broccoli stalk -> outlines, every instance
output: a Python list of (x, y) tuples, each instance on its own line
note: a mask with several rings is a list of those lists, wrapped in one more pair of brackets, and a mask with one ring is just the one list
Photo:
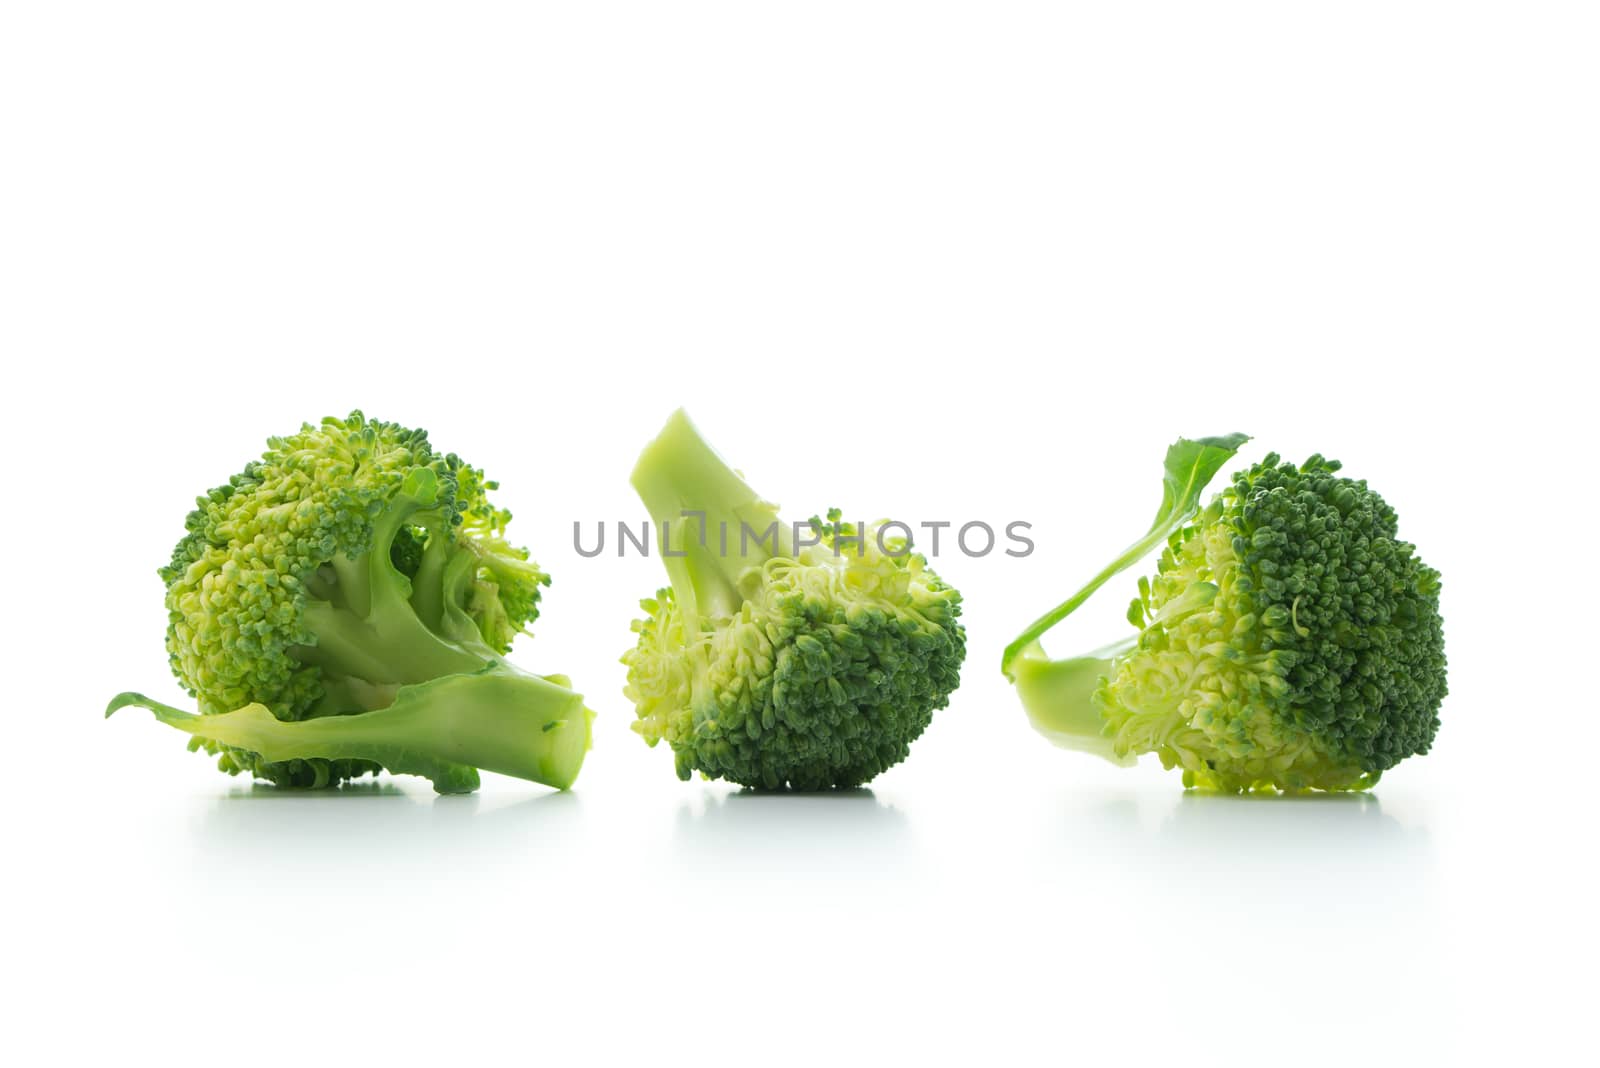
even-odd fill
[(1164, 465), (1163, 500), (1155, 518), (1146, 534), (1130, 546), (1071, 597), (1038, 619), (1003, 651), (1002, 670), (1011, 677), (1014, 662), (1047, 632), (1078, 608), (1107, 581), (1143, 558), (1198, 513), (1200, 496), (1213, 477), (1250, 437), (1236, 433), (1225, 436), (1179, 440), (1169, 448)]
[(473, 556), (444, 536), (429, 535), (415, 577), (407, 577), (393, 564), (393, 546), (398, 533), (411, 526), (437, 532), (447, 521), (437, 513), (437, 478), (429, 468), (412, 470), (403, 487), (374, 523), (371, 549), (355, 558), (337, 555), (326, 566), (331, 573), (309, 583), (302, 618), (313, 640), (295, 652), (298, 660), (321, 667), (325, 685), (334, 680), (351, 680), (378, 688), (424, 682), (444, 675), (477, 673), (499, 658), (464, 612), (461, 589), (450, 589), (446, 575), (473, 561)]
[(1103, 678), (1112, 672), (1116, 656), (1132, 648), (1132, 640), (1093, 654), (1057, 660), (1050, 659), (1038, 642), (1028, 643), (1006, 666), (1033, 727), (1060, 747), (1096, 755), (1123, 767), (1136, 763), (1135, 755), (1118, 753), (1113, 739), (1104, 734), (1105, 721), (1092, 699)]
[(393, 773), (426, 776), (440, 793), (469, 793), (479, 786), (478, 768), (566, 789), (575, 780), (589, 744), (588, 714), (581, 696), (568, 688), (564, 676), (544, 678), (523, 674), (500, 662), (475, 674), (448, 675), (398, 689), (391, 703), (372, 711), (287, 722), (276, 718), (265, 705), (254, 703), (225, 714), (201, 715), (185, 712), (136, 693), (123, 693), (110, 702), (106, 715), (131, 705), (149, 709), (159, 721), (205, 741), (256, 754), (266, 762), (316, 761), (323, 769), (338, 761), (372, 761)]
[(746, 572), (774, 557), (790, 555), (792, 538), (784, 529), (775, 506), (763, 500), (705, 441), (682, 408), (674, 412), (659, 435), (642, 452), (630, 479), (651, 517), (660, 538), (661, 554), (681, 610), (689, 620), (731, 615), (745, 599)]

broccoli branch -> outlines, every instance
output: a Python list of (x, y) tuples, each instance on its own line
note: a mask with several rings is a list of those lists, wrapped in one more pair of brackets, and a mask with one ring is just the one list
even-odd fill
[(1123, 767), (1136, 763), (1137, 754), (1119, 754), (1110, 735), (1106, 733), (1106, 722), (1093, 699), (1103, 677), (1111, 674), (1115, 658), (1133, 647), (1134, 639), (1087, 656), (1052, 661), (1036, 642), (1024, 647), (1010, 665), (1011, 675), (1030, 721), (1034, 728), (1058, 746), (1099, 756)]
[(792, 537), (783, 529), (775, 507), (761, 498), (706, 442), (682, 409), (675, 412), (657, 437), (643, 451), (630, 479), (656, 524), (660, 549), (677, 599), (687, 619), (732, 614), (745, 599), (739, 588), (746, 573), (774, 556), (789, 554)]
[[(299, 660), (322, 667), (325, 678), (351, 677), (375, 686), (415, 684), (446, 675), (475, 673), (499, 659), (492, 649), (483, 644), (474, 626), (451, 626), (444, 635), (435, 629), (451, 609), (445, 605), (450, 554), (474, 563), (471, 553), (450, 546), (440, 527), (442, 519), (426, 512), (436, 504), (437, 480), (431, 470), (417, 469), (375, 523), (370, 549), (358, 558), (336, 557), (331, 566), (337, 578), (337, 597), (308, 597), (302, 616), (316, 643), (296, 651)], [(415, 579), (408, 579), (391, 561), (391, 547), (401, 527), (420, 521), (432, 533)]]
[(294, 721), (279, 721), (264, 704), (251, 704), (231, 712), (205, 716), (185, 712), (133, 692), (120, 694), (108, 705), (106, 716), (132, 704), (152, 711), (158, 720), (203, 740), (253, 752), (270, 762), (296, 760), (369, 760), (394, 772), (428, 777), (440, 793), (470, 792), (478, 787), (478, 768), (527, 779), (564, 790), (574, 782), (590, 743), (590, 715), (581, 696), (554, 680), (519, 673), (502, 664), (492, 669), (473, 675), (454, 675), (399, 689), (392, 703), (375, 711)]
[(1029, 647), (1034, 647), (1046, 633), (1078, 608), (1109, 579), (1136, 563), (1164, 541), (1198, 513), (1200, 496), (1212, 478), (1249, 438), (1246, 434), (1235, 433), (1226, 436), (1179, 440), (1169, 448), (1164, 465), (1163, 502), (1148, 532), (1104, 568), (1074, 595), (1038, 619), (1004, 650), (1001, 670), (1016, 682), (1016, 663)]

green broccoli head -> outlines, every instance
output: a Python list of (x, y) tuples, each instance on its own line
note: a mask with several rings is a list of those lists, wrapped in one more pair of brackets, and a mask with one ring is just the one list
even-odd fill
[(664, 536), (660, 547), (673, 585), (641, 603), (648, 617), (634, 624), (638, 645), (626, 654), (627, 695), (636, 705), (635, 729), (652, 747), (665, 738), (671, 747), (680, 779), (696, 773), (754, 788), (811, 790), (862, 785), (902, 759), (958, 684), (965, 647), (958, 593), (938, 577), (905, 541), (879, 526), (841, 523), (838, 511), (811, 520), (798, 535), (711, 450), (681, 411), (643, 455), (632, 479)]
[[(1182, 767), (1185, 785), (1220, 791), (1364, 789), (1408, 755), (1427, 753), (1439, 725), (1438, 710), (1447, 688), (1438, 573), (1421, 562), (1413, 546), (1398, 539), (1395, 511), (1364, 482), (1341, 477), (1339, 464), (1315, 455), (1297, 467), (1272, 454), (1241, 473), (1201, 511), (1196, 505), (1205, 483), (1246, 438), (1237, 436), (1176, 444), (1168, 457), (1168, 494), (1152, 531), (1061, 610), (1045, 617), (1008, 649), (1006, 663), (1035, 726), (1058, 743), (1124, 762), (1153, 751), (1167, 768)], [(1052, 661), (1038, 647), (1037, 639), (1103, 582), (1164, 541), (1154, 578), (1142, 579), (1128, 615), (1139, 634), (1107, 655)]]
[[(547, 576), (503, 536), (510, 514), (491, 505), (487, 494), (497, 486), (453, 454), (435, 452), (425, 433), (352, 413), (269, 441), (265, 455), (198, 501), (169, 563), (158, 572), (167, 586), (167, 647), (173, 672), (199, 703), (201, 718), (176, 719), (145, 699), (118, 702), (140, 704), (194, 736), (190, 746), (220, 755), (219, 767), (286, 785), (326, 785), (395, 765), (395, 755), (364, 734), (337, 756), (269, 758), (268, 753), (293, 753), (304, 732), (288, 731), (287, 740), (247, 749), (229, 742), (225, 718), (259, 705), (280, 725), (346, 717), (317, 731), (367, 729), (358, 716), (396, 707), (414, 710), (431, 704), (406, 690), (453, 676), (536, 678), (518, 673), (500, 658), (533, 620)], [(476, 785), (474, 766), (504, 770), (495, 757), (463, 767), (464, 750), (440, 751), (437, 784)], [(504, 702), (515, 697), (518, 684), (501, 681), (430, 689), (460, 705), (469, 691)], [(547, 687), (528, 683), (530, 706), (565, 703)], [(587, 746), (587, 713), (580, 716), (583, 737), (577, 760)], [(421, 740), (399, 738), (417, 752), (431, 748)], [(397, 726), (398, 712), (383, 721)]]

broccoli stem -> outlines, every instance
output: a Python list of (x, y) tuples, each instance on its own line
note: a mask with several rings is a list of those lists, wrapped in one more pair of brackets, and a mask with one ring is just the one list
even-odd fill
[[(437, 632), (444, 610), (447, 540), (439, 534), (431, 537), (415, 579), (409, 579), (394, 567), (390, 552), (397, 532), (436, 502), (436, 487), (430, 475), (427, 479), (413, 478), (375, 522), (371, 548), (359, 558), (337, 557), (331, 562), (340, 595), (337, 600), (308, 599), (302, 616), (317, 643), (297, 650), (300, 660), (319, 666), (331, 678), (352, 677), (377, 686), (413, 684), (446, 675), (475, 673), (499, 659), (471, 627), (443, 635)], [(431, 532), (440, 526), (439, 516), (422, 514)]]
[(1018, 673), (1020, 661), (1030, 649), (1039, 650), (1038, 640), (1047, 632), (1079, 607), (1107, 581), (1141, 559), (1170, 535), (1186, 518), (1180, 514), (1158, 523), (1149, 533), (1127, 549), (1071, 597), (1038, 619), (1003, 651), (1002, 670), (1020, 685)]
[(389, 608), (364, 618), (325, 602), (309, 601), (305, 606), (303, 619), (317, 639), (315, 645), (297, 648), (298, 659), (322, 667), (328, 675), (356, 677), (374, 685), (420, 683), (443, 675), (469, 674), (482, 670), (494, 657), (485, 647), (483, 654), (446, 640), (428, 629), (408, 610)]
[(438, 630), (444, 614), (444, 577), (447, 566), (459, 551), (453, 544), (447, 524), (435, 520), (424, 525), (428, 536), (417, 571), (412, 580), (411, 603), (418, 618), (429, 628)]
[(676, 597), (688, 619), (732, 614), (743, 601), (739, 582), (749, 569), (791, 551), (792, 535), (783, 529), (775, 507), (761, 498), (705, 441), (681, 408), (672, 415), (659, 435), (644, 449), (630, 479), (657, 527), (658, 542)]
[(202, 739), (255, 753), (271, 763), (293, 760), (370, 760), (397, 774), (417, 774), (429, 778), (440, 793), (469, 792), (478, 786), (475, 769), (484, 769), (565, 789), (576, 779), (590, 742), (589, 713), (578, 694), (555, 681), (519, 672), (502, 663), (475, 675), (455, 675), (401, 688), (389, 706), (356, 715), (328, 716), (291, 722), (278, 720), (265, 705), (252, 704), (228, 713), (204, 716), (185, 712), (135, 693), (122, 693), (109, 704), (106, 715), (133, 704), (151, 710), (160, 721)]
[(1012, 677), (1027, 714), (1034, 728), (1058, 746), (1095, 755), (1122, 766), (1130, 766), (1136, 762), (1137, 754), (1117, 754), (1113, 739), (1104, 733), (1105, 720), (1093, 698), (1103, 677), (1108, 677), (1114, 669), (1114, 657), (1132, 646), (1131, 641), (1089, 656), (1056, 660), (1050, 659), (1036, 642), (1024, 647), (1010, 665)]
[(1035, 621), (1003, 651), (1002, 672), (1015, 680), (1016, 661), (1031, 647), (1035, 647), (1044, 634), (1071, 614), (1109, 579), (1137, 562), (1163, 542), (1199, 512), (1199, 497), (1212, 478), (1249, 438), (1246, 434), (1236, 433), (1223, 436), (1192, 439), (1180, 438), (1167, 452), (1164, 463), (1163, 501), (1147, 533), (1104, 568), (1074, 595)]

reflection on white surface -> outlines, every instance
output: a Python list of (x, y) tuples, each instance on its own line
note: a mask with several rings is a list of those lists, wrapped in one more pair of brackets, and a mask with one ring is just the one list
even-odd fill
[(775, 874), (821, 881), (831, 877), (914, 877), (915, 857), (907, 815), (864, 789), (812, 794), (766, 794), (741, 790), (722, 794), (701, 792), (680, 802), (674, 827), (673, 860), (683, 870), (706, 875)]
[(1338, 854), (1361, 863), (1425, 863), (1429, 836), (1425, 828), (1406, 828), (1385, 812), (1380, 798), (1369, 794), (1228, 796), (1175, 790), (1169, 801), (1153, 804), (1137, 795), (1118, 796), (1067, 808), (1068, 827), (1131, 842), (1146, 840), (1161, 847), (1153, 853), (1169, 863), (1197, 863), (1205, 867), (1218, 860), (1243, 861), (1268, 866), (1306, 864), (1318, 865)]
[(578, 832), (583, 816), (581, 799), (574, 793), (545, 792), (513, 799), (486, 798), (480, 795), (442, 796), (403, 789), (383, 782), (352, 784), (327, 792), (285, 790), (263, 785), (233, 787), (206, 806), (196, 822), (191, 860), (219, 878), (321, 877), (332, 887), (345, 879), (344, 864), (367, 870), (397, 870), (409, 877), (446, 870), (465, 875), (476, 869), (492, 870), (524, 852), (546, 848)]
[[(372, 1019), (392, 1019), (397, 979), (426, 979), (430, 1004), (470, 1019), (488, 1004), (505, 1020), (523, 1021), (531, 1001), (573, 988), (631, 1021), (641, 989), (669, 1002), (686, 983), (743, 1012), (766, 996), (724, 979), (728, 967), (786, 976), (785, 999), (870, 1021), (1004, 1012), (1056, 1034), (1097, 1035), (1108, 1054), (1142, 1045), (1169, 1051), (1228, 1016), (1250, 1021), (1249, 1041), (1286, 1049), (1305, 1037), (1293, 1020), (1310, 1000), (1352, 1009), (1441, 999), (1446, 941), (1429, 804), (1405, 797), (1229, 798), (1170, 789), (1025, 782), (940, 791), (891, 786), (833, 794), (755, 794), (702, 783), (647, 779), (561, 794), (498, 781), (479, 795), (438, 798), (417, 784), (380, 782), (313, 794), (229, 782), (208, 793), (129, 791), (105, 825), (104, 879), (55, 889), (56, 901), (82, 894), (71, 934), (82, 954), (57, 953), (61, 973), (91, 974), (122, 991), (120, 1027), (167, 1019), (144, 984), (152, 963), (195, 984), (221, 976), (265, 1005), (312, 974), (340, 989), (339, 1012), (361, 1005)], [(88, 901), (114, 879), (116, 908)], [(981, 1011), (986, 991), (1005, 992)]]
[(1109, 978), (1138, 983), (1151, 956), (1236, 954), (1267, 966), (1288, 945), (1323, 969), (1355, 976), (1372, 960), (1384, 959), (1387, 982), (1396, 983), (1434, 952), (1439, 910), (1433, 839), (1415, 810), (1398, 820), (1376, 796), (1235, 798), (1172, 791), (1026, 790), (907, 795), (861, 790), (827, 794), (766, 794), (670, 781), (633, 795), (607, 790), (438, 796), (381, 782), (315, 794), (236, 785), (198, 805), (189, 797), (165, 811), (179, 821), (163, 837), (170, 859), (151, 871), (156, 884), (197, 883), (239, 898), (269, 894), (274, 916), (256, 922), (283, 939), (364, 931), (373, 939), (400, 917), (437, 916), (437, 922), (492, 942), (514, 929), (534, 938), (578, 939), (583, 927), (555, 935), (526, 911), (555, 907), (613, 917), (619, 937), (639, 938), (678, 902), (713, 900), (726, 921), (758, 923), (776, 907), (796, 923), (846, 922), (914, 944), (916, 926), (958, 913), (983, 917), (975, 926), (942, 935), (973, 960), (988, 959), (994, 938), (1083, 938), (1086, 923), (1095, 929), (1091, 944), (1121, 947), (1103, 964)]
[(1379, 797), (1361, 794), (1308, 796), (1219, 796), (1178, 791), (1168, 799), (1141, 794), (1074, 802), (1059, 813), (1064, 849), (1040, 862), (1046, 880), (1069, 880), (1075, 890), (1112, 899), (1100, 907), (1103, 915), (1137, 925), (1143, 908), (1160, 907), (1161, 922), (1176, 923), (1193, 952), (1271, 953), (1275, 947), (1296, 944), (1323, 968), (1337, 959), (1348, 965), (1364, 954), (1380, 954), (1405, 968), (1407, 948), (1423, 951), (1436, 933), (1439, 908), (1432, 841), (1426, 826), (1404, 824), (1386, 812)]

